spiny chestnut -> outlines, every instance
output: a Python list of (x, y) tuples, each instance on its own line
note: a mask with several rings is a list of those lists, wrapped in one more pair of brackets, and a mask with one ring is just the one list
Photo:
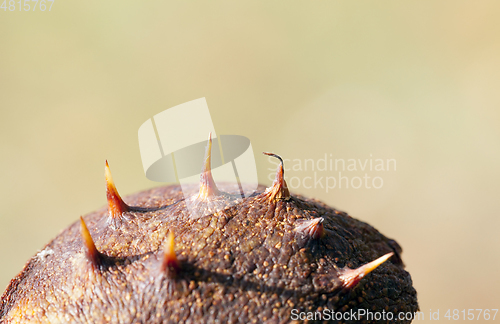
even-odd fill
[[(154, 188), (122, 199), (115, 188), (107, 162), (105, 166), (107, 207), (82, 217), (45, 246), (42, 251), (30, 259), (19, 275), (12, 280), (0, 300), (0, 323), (290, 323), (301, 313), (308, 322), (329, 320), (317, 315), (329, 309), (331, 322), (377, 322), (374, 313), (393, 313), (387, 322), (408, 323), (412, 320), (398, 318), (398, 313), (418, 311), (416, 292), (401, 260), (401, 248), (397, 243), (381, 234), (374, 228), (320, 202), (289, 193), (284, 176), (283, 160), (279, 165), (273, 185), (266, 189), (261, 185), (253, 195), (243, 198), (230, 185), (216, 184), (211, 175), (210, 138), (198, 193), (185, 199), (179, 185)], [(372, 312), (372, 316), (351, 319), (334, 314), (357, 313), (361, 310)], [(211, 206), (224, 206), (207, 213)], [(264, 153), (280, 159), (276, 154)]]

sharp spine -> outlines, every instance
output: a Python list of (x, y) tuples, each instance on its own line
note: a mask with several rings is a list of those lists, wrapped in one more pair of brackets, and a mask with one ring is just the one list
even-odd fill
[(80, 224), (81, 234), (83, 241), (85, 249), (86, 256), (88, 260), (92, 263), (92, 265), (96, 267), (100, 265), (101, 261), (101, 255), (97, 249), (88, 229), (83, 219), (83, 217), (80, 217)]
[(129, 211), (130, 207), (124, 202), (118, 193), (111, 174), (109, 166), (106, 160), (105, 169), (106, 189), (106, 193), (108, 204), (108, 211), (110, 219), (119, 219), (123, 213)]
[(200, 186), (198, 195), (198, 199), (202, 200), (206, 200), (216, 196), (220, 195), (220, 192), (215, 183), (212, 176), (211, 169), (211, 152), (212, 144), (211, 133), (209, 133), (208, 142), (206, 149), (204, 162), (201, 175), (200, 176)]
[(303, 220), (303, 221), (299, 223), (295, 230), (299, 232), (301, 232), (309, 236), (310, 238), (315, 239), (319, 239), (325, 236), (325, 232), (323, 224), (324, 220), (323, 216), (318, 218), (316, 218), (309, 220)]
[(276, 177), (271, 187), (267, 188), (266, 192), (271, 200), (289, 200), (291, 196), (290, 195), (286, 182), (284, 178), (284, 167), (282, 158), (278, 155), (273, 153), (263, 152), (263, 154), (274, 157), (280, 160), (280, 164), (277, 169)]
[(180, 265), (175, 252), (175, 237), (172, 231), (169, 231), (166, 242), (164, 246), (163, 253), (163, 258), (161, 266), (161, 270), (171, 276), (175, 276), (180, 269)]
[(343, 288), (353, 288), (362, 278), (375, 269), (395, 254), (390, 252), (377, 259), (362, 266), (356, 269), (345, 268), (341, 270), (341, 273), (339, 277), (343, 285)]

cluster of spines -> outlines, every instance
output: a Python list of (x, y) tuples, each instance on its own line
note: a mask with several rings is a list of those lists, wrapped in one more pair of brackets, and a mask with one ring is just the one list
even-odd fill
[[(111, 174), (107, 160), (105, 166), (106, 191), (109, 219), (114, 220), (120, 219), (124, 213), (133, 210), (130, 206), (126, 204), (118, 193)], [(197, 199), (204, 201), (212, 198), (221, 194), (213, 179), (211, 171), (211, 151), (212, 143), (211, 134), (209, 134), (208, 143), (206, 150), (202, 171), (200, 177), (200, 186)], [(355, 269), (345, 268), (340, 270), (339, 277), (344, 288), (352, 288), (365, 276), (387, 260), (395, 253), (391, 252), (375, 260)], [(291, 198), (284, 176), (284, 166), (281, 157), (273, 153), (262, 152), (266, 155), (278, 158), (280, 161), (274, 182), (266, 191), (268, 199), (273, 201), (280, 200), (288, 200)], [(169, 231), (166, 241), (163, 248), (163, 256), (160, 269), (170, 277), (174, 277), (180, 269), (180, 264), (177, 258), (175, 250), (175, 238), (173, 232)], [(94, 268), (98, 268), (102, 264), (103, 254), (98, 251), (82, 216), (80, 218), (81, 234), (84, 245), (86, 257)], [(296, 230), (314, 240), (318, 240), (322, 238), (326, 235), (323, 224), (324, 218), (320, 217), (309, 220), (303, 220), (297, 225)]]
[[(171, 277), (175, 276), (180, 269), (180, 264), (177, 258), (175, 251), (175, 238), (173, 233), (169, 232), (168, 236), (163, 248), (163, 256), (161, 266), (161, 270)], [(98, 269), (102, 264), (103, 259), (104, 255), (98, 251), (85, 222), (83, 218), (84, 217), (80, 217), (80, 229), (82, 238), (84, 245), (85, 255), (87, 259), (91, 265), (94, 269)]]
[[(106, 193), (108, 204), (108, 215), (110, 220), (116, 220), (121, 218), (125, 212), (133, 210), (134, 209), (126, 204), (118, 193), (111, 174), (108, 162), (106, 160), (105, 165)], [(80, 230), (84, 246), (85, 254), (87, 259), (93, 268), (98, 268), (102, 263), (104, 255), (98, 251), (83, 217), (80, 217)], [(175, 254), (174, 234), (169, 232), (164, 249), (162, 264), (161, 269), (171, 275), (175, 275), (175, 272), (179, 270), (179, 263)]]

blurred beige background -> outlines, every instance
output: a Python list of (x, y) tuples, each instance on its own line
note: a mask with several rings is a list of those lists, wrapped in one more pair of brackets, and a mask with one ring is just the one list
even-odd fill
[(190, 2), (55, 1), (50, 12), (0, 11), (0, 258), (0, 287), (2, 291), (30, 257), (78, 217), (105, 205), (104, 162), (107, 158), (121, 196), (158, 185), (145, 178), (139, 154), (137, 132), (142, 123), (160, 111), (190, 100), (206, 96), (217, 134), (241, 134), (252, 140), (261, 183), (270, 185), (269, 175), (276, 166), (259, 152), (271, 150), (291, 160), (322, 159), (326, 155), (335, 159), (396, 159), (396, 171), (345, 171), (346, 176), (382, 177), (383, 188), (307, 189), (298, 182), (309, 176), (337, 176), (338, 171), (292, 170), (294, 162), (287, 163), (287, 178), (296, 177), (294, 192), (320, 199), (372, 225), (402, 245), (404, 259), (418, 293), (421, 309), (425, 312), (440, 309), (442, 320), (446, 309), (500, 308), (500, 249), (500, 18), (500, 1), (230, 1)]

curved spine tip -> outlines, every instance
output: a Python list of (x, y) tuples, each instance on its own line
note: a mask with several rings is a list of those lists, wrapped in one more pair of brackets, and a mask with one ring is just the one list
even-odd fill
[(353, 288), (362, 278), (375, 269), (395, 254), (391, 252), (380, 257), (375, 260), (364, 265), (356, 269), (345, 268), (341, 270), (341, 274), (340, 274), (339, 278), (342, 282), (343, 288)]
[(208, 143), (206, 149), (204, 162), (201, 175), (200, 176), (200, 185), (199, 192), (197, 197), (201, 200), (206, 200), (212, 197), (220, 195), (220, 192), (215, 183), (212, 176), (211, 169), (211, 152), (212, 144), (211, 131), (208, 138)]
[(105, 168), (106, 189), (106, 193), (108, 204), (108, 211), (110, 219), (116, 219), (122, 216), (123, 213), (130, 210), (130, 208), (122, 199), (118, 193), (111, 174), (108, 162), (106, 159)]
[(305, 220), (299, 223), (295, 230), (304, 234), (308, 236), (313, 239), (319, 239), (324, 237), (325, 236), (325, 232), (323, 224), (324, 220), (323, 216), (318, 218), (316, 218), (309, 220)]
[(162, 272), (167, 272), (167, 274), (171, 274), (175, 275), (180, 269), (180, 265), (175, 252), (175, 238), (173, 232), (169, 231), (165, 245), (164, 244), (163, 257), (161, 268)]
[(273, 153), (263, 152), (263, 154), (274, 157), (280, 160), (280, 165), (278, 166), (276, 176), (271, 187), (267, 188), (266, 192), (269, 193), (269, 198), (272, 200), (289, 200), (291, 196), (290, 195), (286, 182), (284, 178), (284, 167), (282, 158), (278, 155)]
[(80, 224), (81, 234), (83, 241), (85, 249), (86, 256), (88, 260), (93, 264), (91, 265), (98, 266), (100, 263), (100, 254), (96, 247), (94, 242), (86, 225), (83, 219), (83, 217), (80, 217)]

